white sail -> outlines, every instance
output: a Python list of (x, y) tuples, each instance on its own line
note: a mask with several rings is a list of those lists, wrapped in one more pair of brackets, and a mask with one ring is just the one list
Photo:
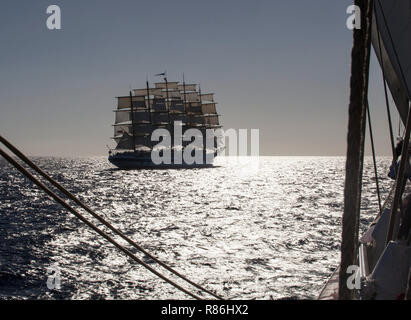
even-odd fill
[(168, 82), (167, 84), (164, 82), (160, 82), (162, 83), (155, 83), (155, 87), (158, 89), (164, 89), (168, 88), (170, 91), (170, 89), (177, 90), (178, 88), (178, 82)]
[(132, 135), (134, 131), (135, 134), (149, 134), (152, 132), (153, 128), (150, 122), (142, 123), (135, 123), (133, 128), (131, 121), (123, 123), (115, 124), (114, 127), (114, 137), (116, 138), (122, 135), (124, 134), (122, 133), (127, 133), (131, 135)]
[(181, 95), (179, 91), (163, 91), (161, 92), (161, 96), (162, 98), (166, 98), (168, 97), (169, 99), (174, 98), (181, 99)]
[(130, 108), (131, 105), (130, 101), (130, 97), (118, 97), (118, 102), (117, 107), (119, 110), (122, 109), (126, 108)]
[[(199, 94), (196, 92), (190, 92), (185, 94), (185, 101), (188, 102), (196, 102), (200, 101)], [(184, 94), (183, 97), (184, 99)]]
[(216, 104), (214, 103), (205, 103), (207, 104), (202, 104), (202, 113), (205, 114), (216, 114)]
[(205, 124), (210, 125), (219, 125), (219, 120), (217, 115), (213, 116), (207, 116), (203, 117), (205, 118)]
[(137, 96), (147, 96), (148, 92), (151, 95), (161, 95), (162, 90), (161, 89), (153, 88), (149, 88), (149, 91), (147, 91), (147, 88), (142, 88), (144, 89), (133, 89), (134, 95)]
[(156, 95), (156, 98), (161, 98), (166, 99), (167, 97), (167, 92), (165, 91), (161, 91), (160, 93)]
[(183, 94), (184, 90), (184, 88), (186, 92), (192, 91), (196, 91), (196, 84), (185, 84), (185, 88), (183, 84), (179, 84), (178, 86), (178, 90), (182, 92)]
[(123, 135), (125, 133), (131, 134), (131, 123), (125, 123), (121, 124), (118, 124), (114, 125), (114, 138), (118, 138), (118, 137)]
[(169, 98), (174, 98), (181, 99), (181, 95), (179, 91), (170, 91), (169, 94)]
[[(411, 96), (411, 42), (408, 37), (411, 33), (411, 0), (380, 0), (375, 2), (376, 14), (374, 17), (377, 24), (374, 23), (373, 30), (372, 40), (375, 51), (381, 65), (384, 66), (384, 70), (389, 87), (401, 117), (405, 124), (409, 109), (408, 102)], [(381, 57), (379, 45), (377, 29), (380, 33), (382, 55)]]
[[(131, 108), (130, 97), (128, 96), (124, 96), (126, 97), (118, 97), (118, 108), (119, 110), (127, 108)], [(134, 108), (146, 108), (146, 105), (144, 97), (134, 96), (131, 97), (131, 98), (133, 105)]]
[(127, 133), (123, 133), (121, 136), (117, 137), (114, 138), (117, 143), (116, 149), (119, 150), (130, 150), (134, 149), (133, 146), (134, 142), (135, 144), (136, 149), (143, 147), (151, 147), (152, 144), (149, 135), (141, 136), (137, 135), (133, 137), (132, 135)]
[(127, 110), (124, 111), (116, 111), (115, 120), (115, 124), (126, 122), (131, 120), (131, 116), (130, 118), (131, 112)]
[(133, 89), (133, 92), (135, 96), (146, 96), (147, 94), (147, 89)]
[(214, 94), (212, 93), (210, 94), (201, 94), (201, 101), (204, 102), (214, 102)]

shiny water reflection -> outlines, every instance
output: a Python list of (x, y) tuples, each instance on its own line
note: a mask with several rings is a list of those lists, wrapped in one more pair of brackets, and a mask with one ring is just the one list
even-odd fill
[[(82, 200), (145, 248), (192, 279), (228, 298), (234, 297), (244, 299), (315, 298), (332, 269), (338, 263), (345, 159), (340, 157), (262, 157), (258, 167), (217, 159), (217, 168), (185, 170), (142, 170), (126, 171), (116, 170), (103, 158), (68, 159), (58, 158), (35, 158), (37, 163)], [(128, 259), (54, 203), (18, 173), (0, 161), (0, 298), (91, 299), (178, 299), (187, 297)], [(363, 190), (368, 199), (363, 201), (363, 226), (371, 221), (377, 210), (372, 164), (367, 158)], [(61, 270), (61, 289), (57, 291), (48, 290), (46, 268), (56, 262)], [(378, 158), (383, 196), (387, 194), (390, 182), (386, 175), (390, 160), (386, 158)]]

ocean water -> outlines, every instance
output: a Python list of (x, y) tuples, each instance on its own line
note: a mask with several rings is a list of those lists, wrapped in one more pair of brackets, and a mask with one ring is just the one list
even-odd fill
[[(216, 167), (207, 169), (118, 171), (103, 157), (89, 158), (33, 158), (37, 164), (102, 216), (150, 252), (194, 281), (216, 292), (227, 299), (315, 299), (339, 261), (345, 157), (264, 157), (231, 161), (217, 157)], [(46, 196), (34, 185), (4, 161), (0, 159), (0, 299), (184, 299), (188, 297), (128, 258), (65, 210)], [(375, 181), (371, 157), (365, 160), (361, 225), (362, 231), (375, 218), (378, 208)], [(382, 199), (387, 195), (392, 182), (387, 176), (390, 158), (380, 157), (378, 161)], [(51, 266), (57, 266), (60, 279), (60, 288), (49, 289), (47, 285)], [(166, 274), (170, 274), (139, 254), (144, 261)]]

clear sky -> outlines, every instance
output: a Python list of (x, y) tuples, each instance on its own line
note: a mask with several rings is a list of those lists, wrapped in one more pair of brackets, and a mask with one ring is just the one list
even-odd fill
[[(130, 85), (134, 88), (144, 87), (147, 74), (152, 82), (156, 80), (152, 75), (167, 70), (169, 81), (181, 81), (183, 71), (187, 82), (200, 83), (203, 91), (214, 92), (224, 128), (260, 128), (260, 150), (263, 155), (345, 155), (352, 32), (346, 28), (347, 8), (352, 0), (173, 0), (140, 1), (136, 0), (2, 0), (0, 14), (0, 133), (30, 155), (79, 156), (107, 154), (106, 145), (114, 145), (111, 140), (116, 96), (127, 95)], [(390, 155), (381, 73), (373, 55), (370, 78), (370, 101), (378, 155)], [(62, 29), (50, 31), (46, 28), (47, 6), (58, 4), (62, 12)], [(395, 128), (398, 132), (398, 116), (394, 115)]]

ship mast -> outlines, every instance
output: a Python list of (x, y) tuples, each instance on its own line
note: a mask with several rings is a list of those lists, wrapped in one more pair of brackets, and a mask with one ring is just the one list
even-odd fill
[(183, 72), (183, 95), (184, 97), (183, 102), (184, 108), (184, 112), (186, 112), (186, 92), (185, 77)]
[(129, 92), (130, 96), (130, 102), (131, 114), (132, 128), (133, 146), (133, 150), (135, 153), (136, 149), (136, 145), (135, 130), (135, 125), (134, 112), (134, 108), (132, 98), (132, 91)]
[[(147, 78), (146, 82), (147, 96), (147, 106), (149, 117), (149, 122), (152, 126), (152, 117), (151, 112), (150, 99), (150, 95), (149, 82)], [(152, 148), (152, 143), (150, 138), (150, 143)]]
[[(203, 111), (201, 111), (204, 125), (204, 132), (202, 132), (203, 140), (203, 150), (206, 154), (207, 151), (206, 146), (206, 135), (207, 129), (206, 122), (206, 118), (203, 112)], [(202, 102), (201, 91), (201, 87), (200, 83), (198, 84), (199, 88), (199, 93), (200, 109), (202, 110)]]
[(168, 87), (168, 83), (167, 76), (165, 73), (164, 82), (165, 80), (166, 92), (166, 106), (168, 113), (169, 122), (171, 125), (170, 111), (169, 96)]
[(202, 105), (201, 90), (201, 86), (199, 83), (199, 95), (200, 105)]
[(170, 125), (170, 129), (172, 130), (171, 135), (171, 152), (173, 147), (174, 134), (173, 136), (174, 130), (174, 124), (175, 123), (171, 124), (170, 110), (169, 97), (168, 86), (167, 73), (165, 70), (165, 76), (164, 78), (166, 90), (166, 106), (168, 114), (168, 121)]

